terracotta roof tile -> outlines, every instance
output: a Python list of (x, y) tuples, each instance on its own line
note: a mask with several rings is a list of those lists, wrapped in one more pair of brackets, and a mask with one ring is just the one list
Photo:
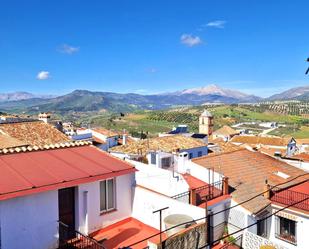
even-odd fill
[(169, 136), (146, 139), (130, 143), (126, 145), (118, 146), (111, 148), (111, 152), (117, 152), (129, 154), (145, 154), (149, 151), (160, 150), (166, 152), (174, 152), (178, 150), (181, 150), (193, 148), (207, 146), (204, 142), (193, 138), (180, 135), (172, 135), (174, 136)]
[(288, 145), (290, 139), (286, 138), (274, 137), (269, 137), (255, 136), (247, 135), (244, 135), (240, 136), (234, 136), (231, 140), (232, 143), (251, 144), (261, 144), (275, 146), (287, 146), (287, 143)]
[[(22, 122), (14, 123), (0, 124), (0, 131), (4, 134), (16, 139), (25, 144), (35, 146), (43, 146), (47, 144), (53, 144), (57, 143), (70, 142), (71, 140), (65, 135), (52, 126), (41, 121), (33, 121), (29, 122)], [(20, 145), (15, 145), (18, 146)]]
[(103, 128), (95, 128), (91, 130), (93, 130), (93, 131), (101, 134), (107, 137), (109, 137), (118, 136), (119, 134), (111, 130), (110, 130)]
[(229, 126), (225, 125), (224, 126), (217, 130), (213, 132), (214, 135), (221, 134), (219, 135), (229, 136), (236, 135), (240, 133), (238, 132)]
[[(193, 159), (193, 162), (207, 168), (214, 168), (215, 171), (229, 177), (229, 185), (236, 190), (232, 192), (232, 197), (238, 202), (246, 200), (264, 191), (265, 180), (267, 179), (270, 185), (274, 185), (286, 182), (294, 177), (305, 174), (305, 172), (288, 164), (258, 152), (252, 152), (245, 149), (218, 155), (210, 155), (200, 158)], [(270, 201), (261, 196), (249, 202), (242, 204), (245, 208), (253, 213), (256, 213), (271, 203)], [(282, 187), (287, 187), (306, 180), (309, 176), (302, 177), (281, 186)], [(277, 175), (276, 172), (281, 172), (289, 176), (286, 179)]]
[(12, 137), (2, 134), (0, 134), (0, 149), (16, 147), (17, 146), (22, 146), (27, 145), (26, 143)]

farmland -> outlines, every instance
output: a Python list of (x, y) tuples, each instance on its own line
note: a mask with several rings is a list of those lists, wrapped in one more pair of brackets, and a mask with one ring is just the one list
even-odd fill
[(271, 121), (286, 125), (273, 132), (272, 135), (278, 135), (280, 136), (293, 134), (297, 137), (309, 137), (309, 131), (308, 124), (309, 120), (306, 117), (298, 115), (285, 115), (272, 112), (268, 110), (263, 111), (259, 108), (256, 108), (252, 106), (228, 105), (210, 105), (208, 106), (184, 107), (175, 108), (162, 111), (138, 111), (124, 115), (105, 113), (99, 113), (95, 115), (85, 116), (79, 120), (80, 123), (92, 126), (102, 126), (114, 130), (121, 130), (125, 129), (135, 136), (139, 136), (140, 132), (148, 133), (149, 136), (154, 136), (161, 132), (165, 132), (170, 130), (179, 124), (187, 124), (192, 132), (198, 132), (198, 118), (201, 112), (206, 108), (214, 115), (215, 130), (225, 125), (232, 125), (241, 122), (267, 122)]

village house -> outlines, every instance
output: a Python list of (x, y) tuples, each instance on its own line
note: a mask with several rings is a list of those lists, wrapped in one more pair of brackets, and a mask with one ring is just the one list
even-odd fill
[(126, 158), (138, 161), (143, 161), (150, 165), (155, 165), (156, 167), (163, 168), (176, 169), (178, 164), (182, 162), (185, 157), (190, 159), (203, 156), (208, 154), (207, 144), (197, 139), (180, 135), (175, 135), (173, 136), (169, 136), (159, 137), (141, 140), (136, 142), (125, 145), (113, 147), (109, 151), (114, 155), (121, 158)]
[[(297, 248), (307, 248), (309, 243), (309, 237), (307, 236), (309, 227), (309, 179), (306, 182), (293, 186), (286, 188), (281, 189), (279, 188), (272, 192), (270, 196), (272, 213), (276, 213), (276, 215), (272, 216), (270, 222), (272, 225), (269, 231), (269, 237), (270, 241), (273, 241), (278, 244), (282, 244), (286, 248), (290, 249)], [(280, 211), (281, 209), (288, 206), (290, 206), (282, 211)], [(294, 205), (294, 203), (298, 203)]]
[(226, 142), (231, 140), (231, 138), (239, 134), (239, 132), (230, 127), (226, 125), (224, 125), (224, 126), (217, 130), (213, 132), (212, 136), (213, 138), (213, 140), (220, 139), (221, 139)]
[(262, 152), (271, 156), (277, 155), (282, 156), (291, 156), (298, 153), (298, 147), (295, 139), (293, 138), (285, 138), (269, 136), (265, 136), (243, 135), (238, 135), (240, 136), (235, 136), (229, 141), (232, 143), (239, 146), (240, 145), (246, 146), (248, 148), (260, 150), (258, 149), (263, 148), (265, 149)]
[[(309, 177), (304, 171), (264, 154), (258, 152), (254, 152), (244, 149), (239, 150), (217, 155), (209, 155), (205, 157), (193, 159), (192, 161), (188, 161), (184, 168), (185, 171), (196, 177), (211, 174), (211, 182), (206, 177), (205, 182), (209, 183), (220, 180), (224, 177), (228, 178), (230, 192), (229, 193), (232, 197), (231, 206), (241, 203), (241, 205), (231, 209), (228, 213), (228, 227), (229, 233), (234, 233), (241, 229), (245, 230), (235, 235), (249, 237), (255, 240), (277, 244), (283, 248), (296, 248), (294, 247), (287, 247), (286, 242), (277, 240), (273, 242), (273, 236), (271, 233), (277, 225), (273, 219), (262, 220), (267, 216), (272, 214), (272, 194), (276, 192), (266, 191), (267, 194), (259, 194), (273, 186), (284, 183), (280, 188), (285, 189), (299, 184), (308, 181)], [(299, 245), (303, 245), (307, 243), (307, 238), (302, 238), (301, 233), (303, 232), (299, 231), (300, 236), (298, 237)], [(247, 225), (251, 227), (246, 229)], [(303, 229), (302, 225), (299, 229)]]
[(35, 146), (42, 147), (46, 145), (58, 143), (70, 142), (71, 140), (65, 135), (59, 131), (51, 125), (38, 120), (32, 121), (27, 120), (18, 122), (10, 123), (0, 123), (0, 133), (5, 137), (6, 141), (10, 140), (11, 145), (10, 147), (25, 145)]
[[(79, 243), (83, 246), (95, 245), (99, 248), (117, 248), (123, 243), (130, 243), (133, 237), (133, 242), (145, 236), (149, 236), (158, 233), (158, 230), (141, 222), (132, 216), (132, 202), (135, 180), (134, 174), (136, 170), (132, 165), (122, 160), (112, 157), (108, 153), (101, 151), (85, 142), (73, 142), (62, 144), (57, 144), (40, 149), (36, 147), (17, 147), (13, 149), (4, 149), (0, 151), (0, 243), (1, 249), (36, 248), (57, 248), (72, 243)], [(104, 236), (101, 241), (92, 239), (92, 237), (100, 238), (101, 229), (105, 229)], [(125, 230), (122, 235), (118, 230), (114, 227), (121, 227)], [(126, 233), (135, 228), (134, 236)]]

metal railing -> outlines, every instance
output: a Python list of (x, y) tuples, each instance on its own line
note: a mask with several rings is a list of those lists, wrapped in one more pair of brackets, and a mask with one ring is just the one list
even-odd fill
[(207, 201), (209, 201), (218, 197), (222, 195), (223, 191), (222, 190), (222, 181), (219, 181), (212, 184), (207, 185), (194, 189), (194, 191), (196, 195), (196, 204), (197, 206)]
[[(271, 197), (271, 201), (286, 205), (293, 205), (293, 203), (298, 203), (293, 206), (294, 207), (303, 210), (309, 211), (309, 195), (307, 194), (302, 193), (290, 190), (283, 190), (276, 188), (278, 189), (274, 189)], [(303, 202), (299, 202), (302, 200), (304, 200)]]
[(188, 203), (189, 205), (190, 201), (190, 191), (186, 191), (186, 192), (181, 193), (171, 197), (172, 198), (179, 201), (186, 203)]
[(205, 202), (221, 196), (223, 193), (222, 189), (223, 183), (222, 181), (219, 181), (212, 184), (208, 184), (191, 190), (192, 191), (187, 191), (176, 195), (171, 197), (172, 198), (176, 200), (181, 201), (185, 203), (190, 203), (191, 199), (191, 193), (196, 195), (196, 204), (197, 206)]
[(106, 249), (103, 245), (99, 244), (98, 241), (75, 230), (70, 228), (69, 226), (60, 221), (58, 221), (59, 225), (59, 249)]

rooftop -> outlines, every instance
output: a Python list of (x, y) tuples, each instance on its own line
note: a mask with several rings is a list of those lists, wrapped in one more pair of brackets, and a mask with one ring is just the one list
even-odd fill
[(309, 154), (307, 153), (300, 153), (302, 154), (294, 155), (292, 158), (298, 159), (304, 162), (309, 162)]
[(306, 211), (307, 214), (309, 211), (309, 179), (305, 182), (291, 187), (286, 189), (275, 192), (272, 196), (271, 199), (275, 204), (283, 204), (284, 206), (289, 205), (294, 205), (289, 208)]
[(117, 136), (120, 134), (118, 133), (108, 129), (102, 128), (93, 128), (92, 131), (93, 131), (107, 137), (112, 137)]
[[(210, 155), (191, 160), (195, 163), (207, 168), (214, 168), (215, 171), (229, 177), (229, 184), (232, 188), (231, 195), (236, 202), (242, 202), (264, 191), (265, 181), (267, 179), (270, 185), (274, 185), (287, 182), (297, 176), (304, 175), (305, 172), (288, 164), (261, 153), (249, 151), (244, 149), (217, 155)], [(271, 203), (261, 195), (251, 201), (243, 204), (246, 209), (253, 213), (256, 213)], [(281, 185), (282, 188), (291, 186), (307, 180), (309, 176), (302, 176), (283, 185)]]
[(207, 146), (204, 142), (193, 138), (180, 135), (176, 135), (172, 136), (168, 136), (146, 139), (130, 143), (130, 144), (119, 146), (114, 147), (110, 149), (112, 152), (116, 152), (135, 155), (139, 154), (143, 155), (150, 151), (155, 151), (159, 150), (170, 153), (180, 150)]
[(230, 136), (239, 134), (239, 132), (238, 132), (229, 126), (225, 125), (224, 126), (217, 130), (212, 133), (215, 135), (219, 135)]
[(22, 152), (10, 154), (4, 154), (0, 155), (0, 200), (8, 199), (35, 193), (66, 187), (75, 186), (79, 184), (101, 180), (121, 175), (132, 173), (136, 171), (132, 165), (124, 161), (114, 157), (92, 146), (80, 146), (55, 149), (48, 149), (29, 152)]
[[(146, 238), (156, 234), (160, 232), (160, 231), (152, 227), (147, 225), (136, 219), (131, 217), (126, 219), (125, 219), (104, 228), (91, 234), (91, 238), (92, 237), (103, 244), (106, 249), (116, 249), (124, 247), (135, 243)], [(147, 247), (147, 241), (144, 241), (130, 248), (134, 249), (142, 249)], [(159, 236), (156, 236), (152, 238), (149, 240), (154, 243), (159, 243)], [(162, 233), (162, 238), (165, 239), (166, 235)]]
[(243, 135), (241, 136), (234, 136), (231, 140), (232, 143), (251, 144), (255, 144), (253, 145), (260, 144), (274, 146), (287, 146), (288, 142), (289, 144), (290, 139), (286, 138), (276, 137), (267, 137), (248, 135)]
[(26, 143), (14, 138), (4, 134), (0, 134), (0, 149), (16, 147), (17, 146), (21, 146), (26, 145)]
[(0, 133), (1, 133), (6, 135), (16, 140), (10, 140), (16, 142), (15, 146), (20, 146), (21, 144), (26, 145), (39, 146), (43, 146), (47, 144), (53, 144), (58, 143), (69, 142), (70, 140), (69, 138), (52, 126), (41, 121), (31, 121), (28, 122), (4, 123), (0, 124)]

